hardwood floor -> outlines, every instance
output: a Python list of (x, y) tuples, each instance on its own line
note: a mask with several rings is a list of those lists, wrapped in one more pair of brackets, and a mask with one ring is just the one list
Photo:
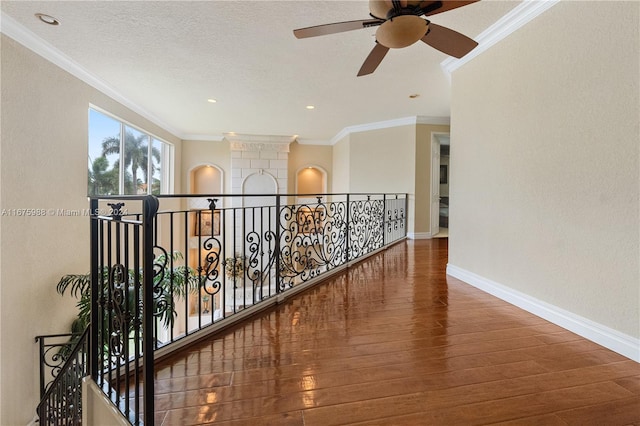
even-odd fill
[(346, 424), (371, 425), (640, 425), (640, 364), (626, 358), (446, 275), (447, 239), (406, 241), (349, 269), (342, 274), (214, 338), (191, 347), (156, 365), (156, 425), (329, 425)]

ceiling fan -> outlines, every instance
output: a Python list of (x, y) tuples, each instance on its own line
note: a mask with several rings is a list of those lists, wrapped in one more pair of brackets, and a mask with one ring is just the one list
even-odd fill
[(422, 15), (429, 16), (471, 4), (480, 0), (460, 1), (423, 1), (401, 0), (369, 0), (369, 6), (371, 19), (341, 22), (303, 28), (294, 30), (294, 35), (298, 38), (306, 38), (378, 26), (376, 33), (376, 44), (365, 60), (357, 75), (361, 76), (373, 73), (387, 53), (390, 48), (401, 48), (406, 47), (420, 40), (443, 53), (459, 58), (465, 55), (478, 45), (476, 41), (451, 29), (431, 23), (429, 20), (421, 18)]

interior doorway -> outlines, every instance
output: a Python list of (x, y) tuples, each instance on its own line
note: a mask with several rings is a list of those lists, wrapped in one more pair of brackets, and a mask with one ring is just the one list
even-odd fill
[(432, 133), (432, 165), (431, 188), (431, 235), (435, 238), (444, 238), (448, 237), (449, 229), (449, 217), (450, 209), (449, 194), (450, 172), (450, 138), (449, 133)]

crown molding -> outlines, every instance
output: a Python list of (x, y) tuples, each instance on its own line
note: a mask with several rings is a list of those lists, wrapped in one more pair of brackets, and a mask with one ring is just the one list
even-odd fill
[(417, 116), (416, 119), (416, 123), (414, 124), (436, 125), (450, 125), (450, 117), (439, 117), (421, 116)]
[(197, 141), (218, 142), (223, 142), (225, 139), (224, 135), (220, 134), (183, 134), (180, 138), (184, 141)]
[(479, 55), (523, 26), (559, 2), (561, 0), (524, 0), (524, 1), (489, 27), (474, 39), (479, 43), (478, 46), (465, 56), (459, 59), (451, 57), (442, 62), (441, 66), (446, 75), (450, 78), (451, 73), (463, 65)]
[(408, 125), (426, 124), (437, 125), (450, 125), (450, 117), (444, 117), (412, 116), (389, 120), (364, 124), (345, 127), (329, 141), (328, 145), (333, 145), (343, 138), (353, 133), (397, 127)]
[(103, 80), (88, 71), (79, 64), (56, 48), (20, 24), (15, 20), (4, 12), (0, 12), (0, 32), (11, 38), (33, 52), (59, 67), (92, 87), (110, 97), (141, 116), (157, 125), (166, 131), (181, 139), (185, 139), (183, 134), (177, 129), (169, 125), (154, 114), (143, 108), (123, 95)]
[(292, 142), (296, 139), (296, 136), (268, 135), (242, 134), (231, 132), (227, 133), (223, 133), (224, 139), (230, 142), (256, 143), (269, 144), (279, 144), (286, 143), (288, 144)]
[(332, 145), (331, 140), (310, 139), (308, 138), (296, 138), (296, 141), (301, 145), (323, 145), (328, 146)]

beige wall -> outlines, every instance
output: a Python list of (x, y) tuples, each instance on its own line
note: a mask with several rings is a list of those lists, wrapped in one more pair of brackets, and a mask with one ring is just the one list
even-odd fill
[(202, 165), (214, 165), (223, 171), (223, 186), (225, 192), (231, 193), (231, 163), (230, 144), (225, 141), (182, 141), (181, 175), (182, 179), (181, 193), (186, 194), (191, 192), (190, 174), (193, 169)]
[(415, 126), (409, 125), (354, 133), (350, 134), (350, 160), (349, 165), (351, 178), (349, 192), (380, 192), (389, 193), (396, 192), (409, 194), (409, 208), (408, 233), (414, 232), (415, 210), (415, 173), (416, 135)]
[[(92, 104), (112, 113), (175, 144), (178, 159), (181, 141), (3, 35), (1, 57), (1, 139), (0, 180), (2, 187), (0, 205), (1, 209), (62, 209), (79, 210), (87, 208), (87, 160), (88, 106)], [(26, 425), (32, 418), (39, 398), (38, 369), (38, 349), (34, 341), (35, 335), (65, 332), (76, 312), (75, 303), (70, 297), (63, 298), (56, 293), (55, 285), (61, 276), (68, 273), (83, 273), (89, 270), (89, 221), (87, 217), (67, 217), (47, 215), (43, 217), (0, 216), (1, 239), (0, 244), (0, 309), (1, 313), (0, 344), (3, 350), (0, 367), (0, 425)]]
[(350, 169), (349, 165), (350, 161), (350, 134), (335, 143), (332, 147), (332, 174), (330, 178), (332, 190), (333, 193), (347, 193), (350, 189)]
[(324, 192), (333, 192), (332, 187), (333, 165), (333, 146), (311, 145), (305, 145), (294, 142), (290, 144), (290, 150), (288, 160), (288, 192), (291, 193), (301, 192), (296, 190), (296, 176), (297, 172), (304, 167), (311, 166), (321, 167), (327, 174), (327, 187)]
[(415, 147), (416, 139), (415, 126), (410, 125), (352, 133), (350, 137), (350, 192), (408, 192), (413, 194), (415, 182)]
[(640, 56), (639, 30), (640, 2), (560, 2), (548, 11), (464, 66), (453, 74), (452, 92), (450, 253), (449, 263), (636, 339), (640, 337), (639, 160), (640, 125), (639, 70)]

